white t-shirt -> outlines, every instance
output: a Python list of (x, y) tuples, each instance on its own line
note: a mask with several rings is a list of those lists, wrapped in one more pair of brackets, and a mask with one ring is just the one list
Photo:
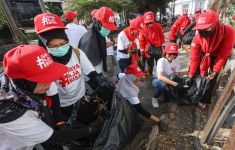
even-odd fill
[(126, 97), (129, 102), (133, 105), (141, 103), (140, 102), (140, 101), (138, 97)]
[(5, 123), (0, 123), (0, 150), (23, 150), (21, 149), (28, 150), (32, 150), (35, 145), (43, 142), (49, 139), (53, 133), (53, 129), (44, 123), (39, 117), (37, 112), (30, 110), (28, 110), (24, 115), (17, 119), (11, 122)]
[(80, 52), (80, 62), (79, 62), (75, 53), (73, 52), (70, 60), (66, 65), (69, 69), (67, 73), (64, 74), (61, 78), (51, 85), (51, 86), (47, 94), (49, 96), (56, 95), (54, 94), (58, 93), (60, 99), (61, 107), (66, 107), (71, 105), (75, 103), (81, 98), (84, 96), (85, 92), (85, 81), (84, 77), (90, 73), (90, 72), (95, 71), (94, 67), (93, 66), (87, 57), (85, 53), (81, 50), (79, 50)]
[(69, 41), (69, 45), (70, 45), (75, 48), (78, 48), (78, 44), (81, 38), (87, 31), (87, 29), (81, 25), (80, 25), (73, 23), (68, 23), (66, 26), (67, 29), (65, 31), (68, 37)]
[[(108, 56), (113, 55), (114, 51), (113, 46), (111, 46), (107, 48), (107, 54)], [(111, 42), (110, 37), (109, 39), (106, 35), (105, 40), (106, 38), (106, 42)]]
[[(131, 43), (128, 39), (125, 33), (123, 31), (119, 33), (118, 37), (117, 46), (117, 50), (121, 50), (128, 49), (128, 45), (132, 44)], [(120, 60), (118, 59), (128, 58), (130, 57), (129, 53), (127, 54), (117, 51), (117, 59)], [(137, 38), (136, 37), (135, 42), (137, 45), (137, 49), (138, 49), (140, 48), (139, 43), (139, 39)]]
[(160, 73), (163, 73), (164, 76), (169, 77), (174, 73), (176, 73), (180, 72), (180, 65), (178, 57), (171, 62), (171, 63), (164, 57), (162, 58), (160, 58), (157, 63), (156, 72), (158, 73), (162, 72)]

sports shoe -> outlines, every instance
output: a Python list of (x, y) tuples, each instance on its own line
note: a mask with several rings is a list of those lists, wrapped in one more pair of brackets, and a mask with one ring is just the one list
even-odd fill
[(152, 100), (152, 104), (154, 108), (158, 108), (159, 106), (158, 99), (153, 97)]

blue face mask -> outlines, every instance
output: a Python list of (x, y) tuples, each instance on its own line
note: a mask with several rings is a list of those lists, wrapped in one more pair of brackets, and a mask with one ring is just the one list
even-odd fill
[(52, 48), (48, 48), (47, 46), (48, 53), (49, 53), (54, 56), (57, 57), (61, 57), (65, 55), (65, 53), (66, 55), (70, 47), (69, 44), (66, 44), (60, 47)]
[(104, 37), (108, 36), (111, 31), (103, 27), (102, 26), (100, 31), (99, 31), (102, 36)]

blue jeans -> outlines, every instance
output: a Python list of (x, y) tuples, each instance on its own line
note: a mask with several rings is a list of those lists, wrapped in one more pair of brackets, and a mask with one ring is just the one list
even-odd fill
[(152, 85), (155, 89), (155, 91), (153, 97), (156, 98), (157, 98), (165, 93), (165, 91), (166, 83), (163, 82), (159, 80), (155, 77), (153, 77), (152, 81)]

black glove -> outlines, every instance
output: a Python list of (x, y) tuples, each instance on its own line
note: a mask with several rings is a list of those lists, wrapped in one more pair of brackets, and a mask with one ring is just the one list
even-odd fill
[(192, 78), (188, 77), (189, 78), (186, 78), (184, 82), (185, 82), (185, 85), (191, 86), (192, 82), (193, 82)]
[(177, 85), (173, 87), (176, 89), (182, 89), (183, 88), (182, 84), (178, 83), (177, 84)]
[(162, 131), (166, 131), (167, 130), (167, 126), (161, 121), (158, 122), (159, 130)]
[(100, 132), (102, 129), (102, 125), (98, 125), (100, 126), (89, 127), (88, 130), (89, 128), (89, 135), (92, 136), (97, 136)]
[(63, 130), (70, 129), (73, 127), (71, 125), (65, 122), (60, 122), (56, 124), (55, 129), (58, 130)]

